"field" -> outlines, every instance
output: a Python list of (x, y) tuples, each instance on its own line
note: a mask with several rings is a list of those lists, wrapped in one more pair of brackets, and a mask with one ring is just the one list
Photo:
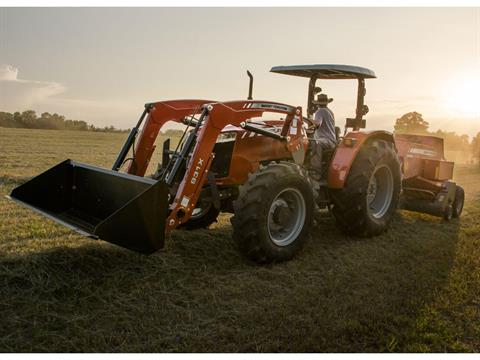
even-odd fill
[(0, 351), (5, 352), (312, 352), (479, 352), (480, 345), (480, 172), (470, 168), (459, 168), (455, 179), (466, 188), (467, 201), (462, 220), (449, 223), (429, 216), (400, 210), (388, 232), (376, 238), (360, 240), (343, 236), (336, 228), (333, 219), (325, 218), (314, 231), (314, 236), (297, 258), (289, 262), (270, 266), (258, 266), (243, 259), (237, 252), (231, 239), (230, 217), (223, 215), (211, 229), (193, 232), (175, 231), (167, 240), (166, 248), (148, 258), (103, 242), (86, 239), (5, 199), (11, 189), (34, 175), (67, 158), (107, 167), (111, 165), (126, 135), (118, 134), (10, 129), (0, 129)]

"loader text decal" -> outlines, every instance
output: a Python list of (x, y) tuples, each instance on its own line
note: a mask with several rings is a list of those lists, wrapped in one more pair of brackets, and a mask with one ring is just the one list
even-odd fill
[(196, 184), (198, 177), (200, 173), (201, 168), (203, 165), (204, 160), (201, 158), (200, 157), (195, 167), (193, 175), (191, 179), (191, 184)]
[(437, 152), (433, 150), (424, 149), (418, 148), (410, 148), (409, 153), (412, 154), (428, 156), (433, 157), (437, 156)]
[(243, 107), (253, 109), (265, 109), (278, 110), (288, 112), (293, 112), (293, 107), (278, 104), (262, 103), (248, 103)]

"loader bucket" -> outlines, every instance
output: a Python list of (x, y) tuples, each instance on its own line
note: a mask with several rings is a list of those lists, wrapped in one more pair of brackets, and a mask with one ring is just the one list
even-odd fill
[(149, 254), (163, 247), (165, 232), (165, 221), (168, 209), (168, 189), (166, 184), (162, 182), (79, 163), (70, 160), (66, 160), (11, 191), (10, 198), (86, 236), (97, 239), (101, 239), (137, 252)]

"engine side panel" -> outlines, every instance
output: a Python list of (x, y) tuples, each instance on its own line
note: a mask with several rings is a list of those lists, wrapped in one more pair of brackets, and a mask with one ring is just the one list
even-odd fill
[[(217, 185), (239, 185), (245, 183), (248, 178), (248, 174), (257, 170), (261, 163), (272, 160), (290, 159), (292, 156), (284, 143), (272, 138), (251, 132), (242, 130), (237, 132), (230, 163), (229, 165), (228, 174), (223, 177), (217, 177)], [(224, 156), (219, 153), (214, 157)], [(224, 174), (226, 172), (218, 172)]]

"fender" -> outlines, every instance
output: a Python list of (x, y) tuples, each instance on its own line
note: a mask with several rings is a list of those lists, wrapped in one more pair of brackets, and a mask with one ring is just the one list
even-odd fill
[(381, 139), (395, 144), (394, 138), (392, 133), (385, 131), (371, 131), (365, 132), (353, 131), (348, 133), (337, 147), (330, 164), (328, 175), (328, 187), (332, 189), (339, 189), (343, 188), (348, 177), (349, 172), (354, 161), (359, 151), (366, 142), (373, 139)]

